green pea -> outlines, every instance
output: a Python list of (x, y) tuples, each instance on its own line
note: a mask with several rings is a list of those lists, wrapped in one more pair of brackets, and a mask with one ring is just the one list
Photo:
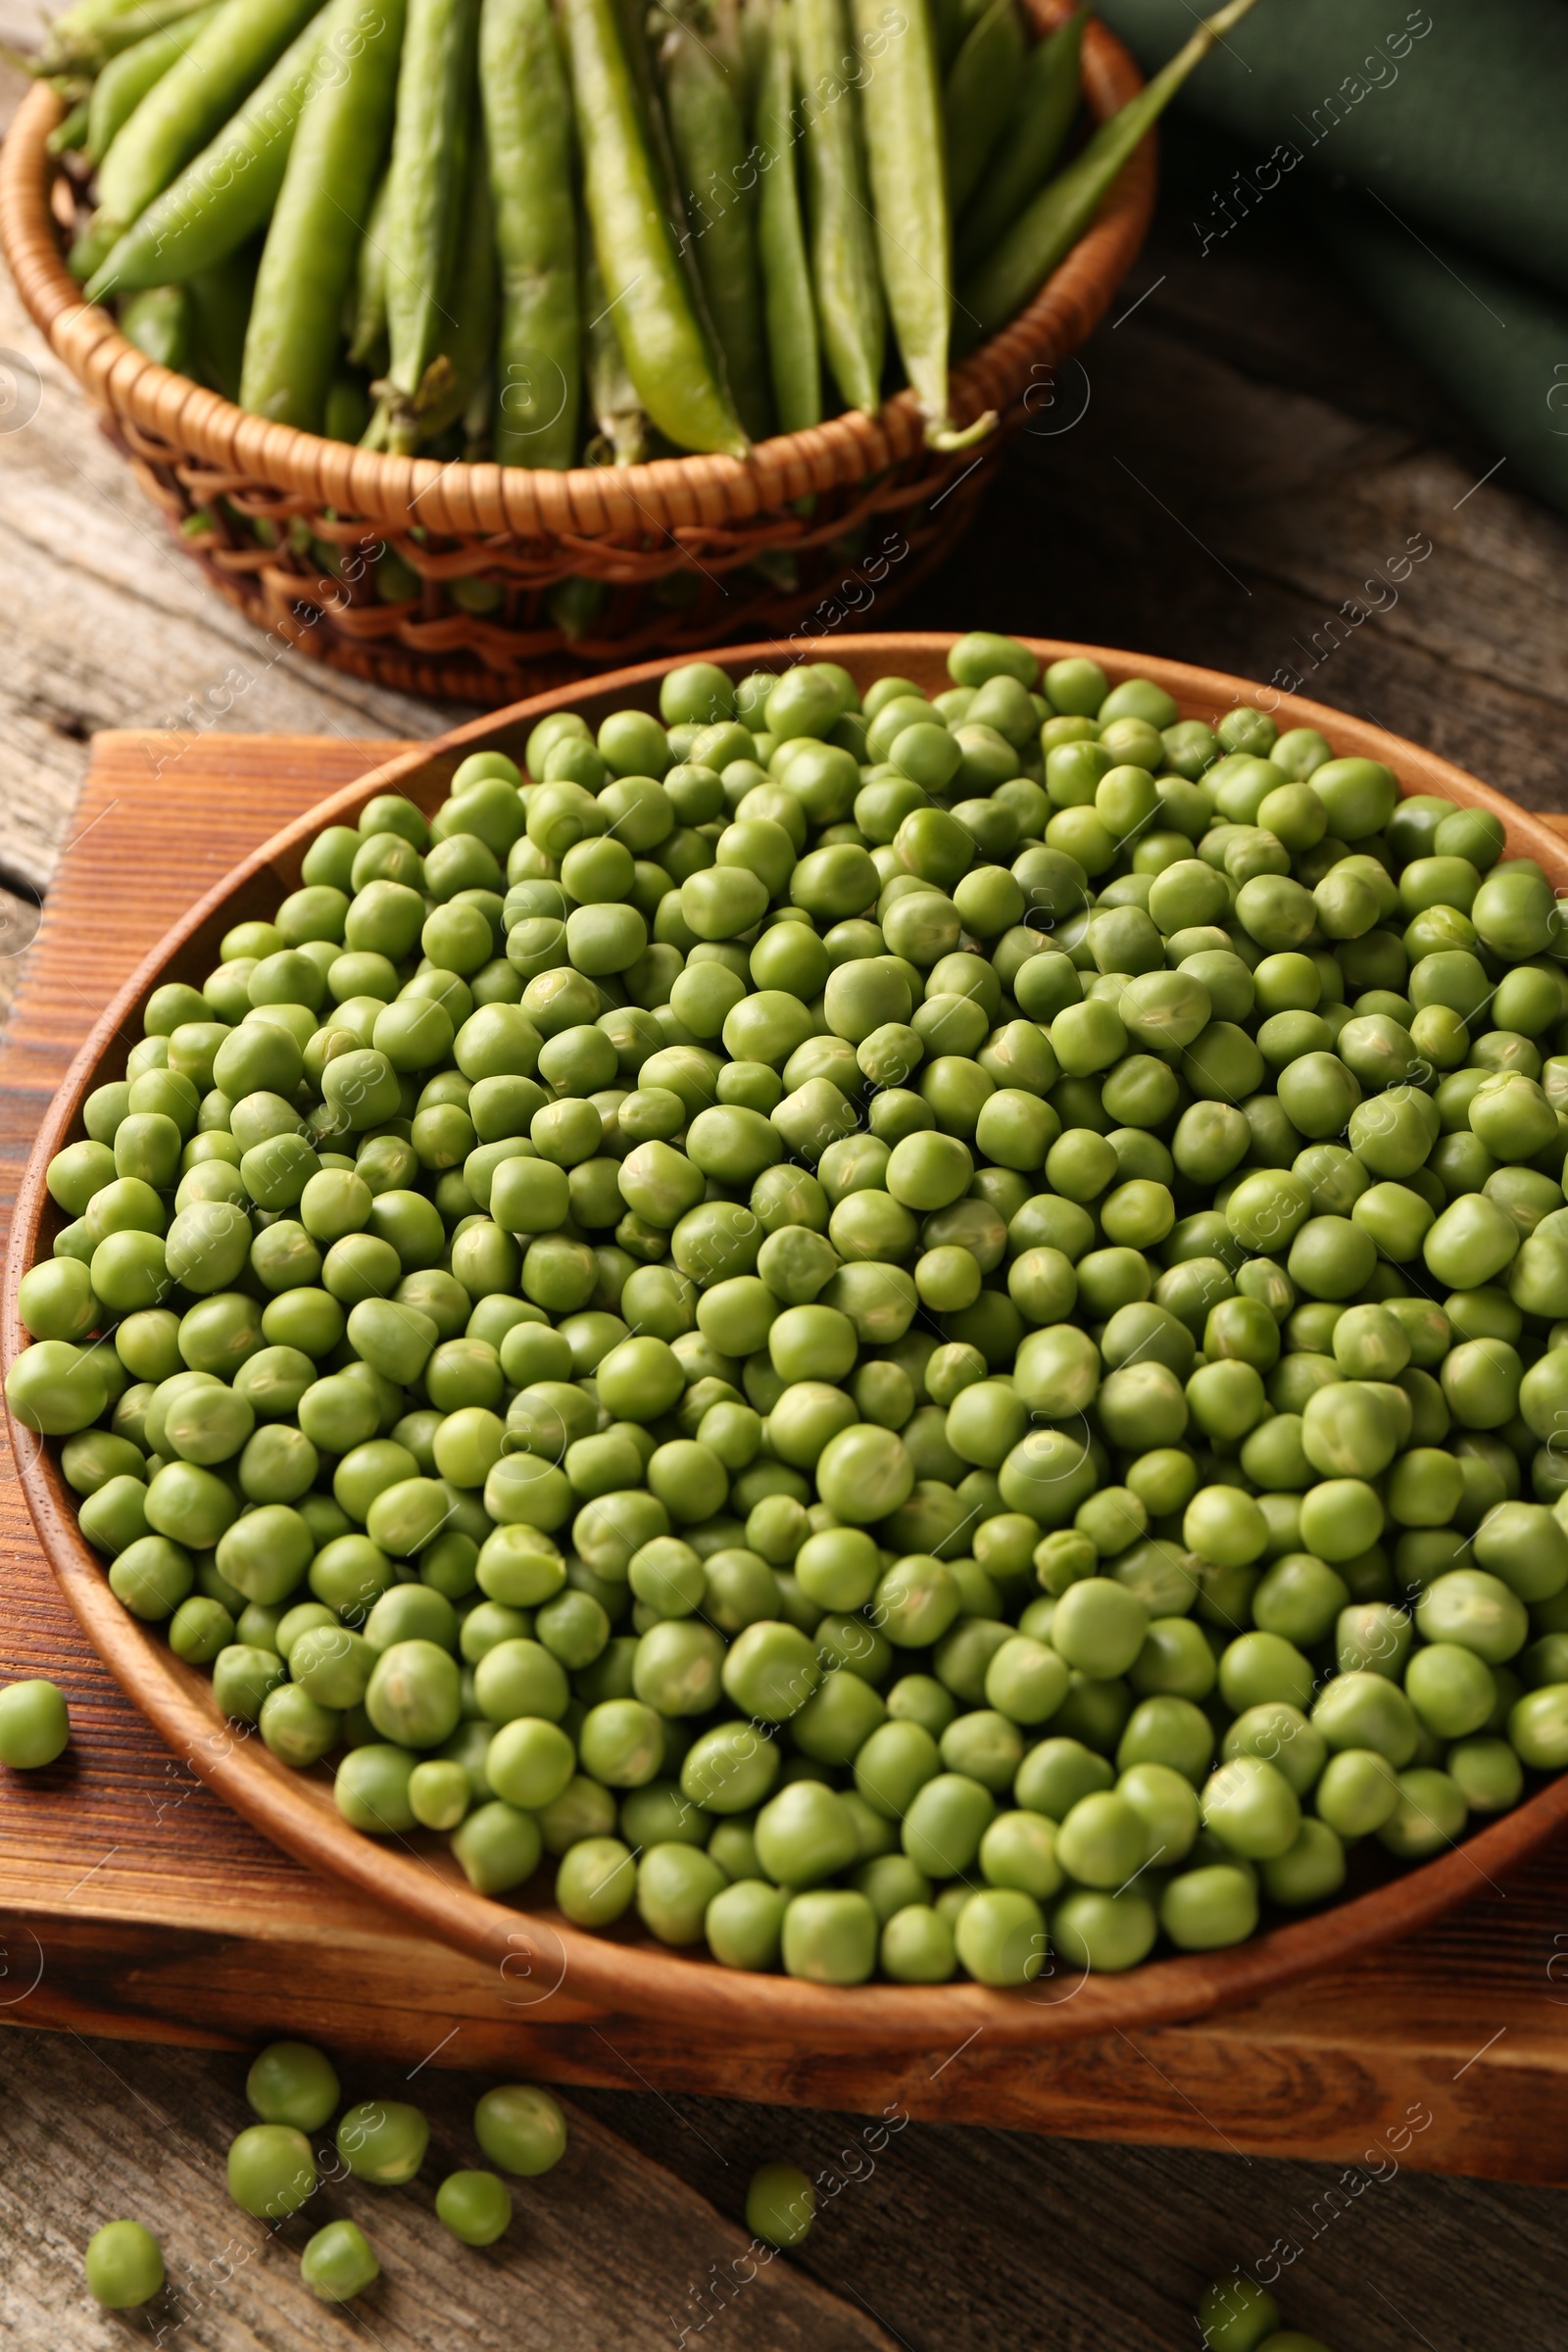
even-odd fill
[(310, 2237), (300, 2257), (301, 2281), (320, 2300), (331, 2303), (346, 2303), (380, 2277), (379, 2260), (358, 2225), (345, 2219), (326, 2224)]
[(1256, 1862), (1285, 1853), (1295, 1841), (1300, 1827), (1299, 1801), (1289, 1780), (1277, 1766), (1256, 1755), (1241, 1753), (1224, 1762), (1206, 1783), (1200, 1796), (1203, 1822), (1231, 1851)]
[(1068, 1966), (1096, 1973), (1119, 1973), (1135, 1966), (1149, 1954), (1157, 1934), (1158, 1921), (1154, 1906), (1135, 1888), (1113, 1892), (1083, 1890), (1070, 1893), (1054, 1912), (1050, 1929), (1054, 1948)]
[(1533, 1770), (1553, 1771), (1561, 1768), (1560, 1759), (1568, 1755), (1568, 1685), (1550, 1683), (1520, 1697), (1509, 1711), (1506, 1728), (1508, 1740), (1522, 1764)]
[(289, 2125), (260, 2124), (242, 2131), (229, 2145), (226, 2169), (228, 2193), (241, 2210), (260, 2219), (279, 2220), (298, 2210), (317, 2189), (318, 2176), (310, 2142), (303, 2132)]
[(0, 1690), (0, 1762), (13, 1770), (36, 1770), (56, 1761), (70, 1741), (70, 1725), (66, 1699), (54, 1684), (40, 1678), (14, 1682)]
[(1495, 1739), (1472, 1739), (1460, 1741), (1446, 1751), (1446, 1768), (1458, 1787), (1471, 1812), (1483, 1813), (1505, 1810), (1518, 1801), (1523, 1789), (1523, 1768), (1519, 1757), (1507, 1740)]
[(122, 2218), (103, 2225), (89, 2241), (84, 2258), (85, 2282), (92, 2297), (107, 2310), (128, 2310), (150, 2302), (163, 2291), (166, 2276), (163, 2254), (157, 2239), (142, 2224)]
[(820, 1984), (851, 1984), (865, 1982), (875, 1969), (879, 1942), (879, 1923), (866, 1897), (852, 1890), (819, 1888), (794, 1894), (784, 1912), (780, 1951), (786, 1973)]

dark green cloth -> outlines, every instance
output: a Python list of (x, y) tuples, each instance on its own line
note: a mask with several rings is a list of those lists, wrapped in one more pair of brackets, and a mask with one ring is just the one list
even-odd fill
[[(1404, 340), (1510, 466), (1506, 474), (1568, 513), (1568, 7), (1563, 0), (1440, 0), (1412, 8), (1400, 0), (1263, 0), (1195, 74), (1174, 105), (1190, 126), (1214, 131), (1211, 186), (1183, 198), (1200, 251), (1206, 250), (1265, 206), (1320, 223), (1341, 267), (1374, 311)], [(1099, 12), (1152, 72), (1190, 35), (1196, 11), (1185, 0), (1097, 0)]]
[[(1296, 150), (1309, 174), (1356, 190), (1371, 186), (1396, 213), (1489, 256), (1504, 268), (1568, 293), (1568, 7), (1560, 0), (1436, 0), (1412, 8), (1406, 0), (1260, 0), (1252, 12), (1200, 66), (1174, 104), (1179, 111), (1224, 130), (1260, 167), (1282, 143)], [(1098, 13), (1131, 46), (1146, 72), (1165, 62), (1189, 38), (1199, 9), (1182, 0), (1097, 0)], [(1221, 201), (1236, 159), (1227, 157), (1214, 193)]]
[(1377, 317), (1396, 330), (1509, 464), (1496, 477), (1500, 485), (1530, 486), (1559, 509), (1568, 512), (1568, 304), (1430, 232), (1420, 242), (1369, 204), (1323, 199), (1310, 208), (1339, 266)]

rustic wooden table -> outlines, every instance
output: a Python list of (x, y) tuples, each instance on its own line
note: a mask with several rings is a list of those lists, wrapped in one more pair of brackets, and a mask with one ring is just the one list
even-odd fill
[[(429, 2347), (720, 2341), (760, 2349), (1050, 2343), (1077, 2352), (1190, 2344), (1200, 2284), (1238, 2263), (1283, 2273), (1286, 2312), (1344, 2352), (1485, 2352), (1560, 2342), (1560, 2210), (1553, 2190), (1422, 2176), (1407, 2143), (1370, 2145), (1351, 2168), (1247, 2157), (1197, 2100), (1194, 2147), (1135, 2149), (910, 2121), (872, 2155), (860, 2120), (663, 2092), (576, 2092), (567, 2162), (523, 2196), (520, 2222), (501, 2249), (463, 2255), (435, 2225), (428, 2190), (333, 2202), (373, 2226), (388, 2277), (354, 2318), (326, 2312), (298, 2287), (292, 2228), (270, 2245), (225, 2200), (221, 2149), (242, 2117), (240, 2057), (67, 2033), (9, 2034), (0, 2046), (0, 2317), (8, 2343), (70, 2352), (131, 2342), (141, 2328), (98, 2314), (80, 2286), (79, 2248), (102, 2218), (130, 2210), (160, 2221), (174, 2286), (158, 2327), (193, 2352), (338, 2345), (363, 2332), (387, 2352)], [(976, 538), (898, 617), (910, 625), (997, 625), (1141, 646), (1280, 680), (1426, 741), (1535, 808), (1562, 809), (1568, 543), (1561, 522), (1511, 490), (1497, 454), (1457, 419), (1281, 222), (1262, 217), (1200, 261), (1188, 221), (1216, 166), (1174, 153), (1156, 237), (1095, 343), (1041, 393)], [(205, 590), (167, 541), (4, 283), (0, 287), (0, 576), (5, 582), (6, 657), (0, 677), (0, 1007), (9, 1004), (41, 900), (68, 844), (91, 735), (109, 726), (425, 736), (454, 715), (345, 680), (266, 645)], [(785, 2155), (840, 2183), (808, 2246), (726, 2302), (711, 2282), (743, 2242), (737, 2226), (751, 2166)], [(430, 2066), (354, 2061), (350, 2089), (399, 2093), (412, 2067), (442, 2149), (460, 2161), (475, 2080)], [(1552, 1931), (1554, 1876), (1533, 1875), (1544, 1988), (1568, 1933)], [(1568, 2135), (1547, 2100), (1533, 2176), (1565, 2177)], [(25, 1951), (0, 1955), (0, 2021), (31, 1976)], [(848, 581), (842, 626), (882, 625), (859, 584)], [(0, 0), (0, 41), (30, 36), (26, 0)], [(1277, 2079), (1282, 2109), (1314, 2088), (1305, 2058)]]

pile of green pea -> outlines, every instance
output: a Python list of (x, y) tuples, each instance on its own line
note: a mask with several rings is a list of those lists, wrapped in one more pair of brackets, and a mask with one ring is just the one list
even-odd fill
[(1205, 2352), (1330, 2352), (1320, 2339), (1283, 2325), (1275, 2299), (1250, 2277), (1238, 2272), (1227, 2278), (1216, 2281), (1204, 2292), (1196, 2321)]
[[(248, 2071), (245, 2096), (258, 2121), (235, 2135), (226, 2154), (226, 2186), (241, 2211), (276, 2229), (307, 2206), (320, 2185), (319, 2159), (312, 2144), (341, 2104), (340, 2079), (326, 2054), (310, 2044), (284, 2040), (264, 2047)], [(538, 2086), (511, 2082), (482, 2093), (472, 2115), (475, 2138), (497, 2170), (464, 2169), (447, 2174), (434, 2197), (436, 2217), (461, 2244), (490, 2246), (505, 2233), (514, 2217), (514, 2199), (501, 2174), (533, 2179), (554, 2168), (566, 2149), (566, 2123), (558, 2101)], [(429, 2148), (430, 2124), (418, 2108), (405, 2101), (369, 2097), (347, 2108), (335, 2129), (336, 2173), (382, 2188), (408, 2185), (416, 2178)], [(85, 2249), (87, 2289), (107, 2309), (136, 2309), (162, 2293), (167, 2277), (163, 2251), (155, 2234), (135, 2219), (120, 2218), (102, 2225)], [(317, 2228), (300, 2253), (303, 2283), (322, 2302), (347, 2303), (380, 2277), (380, 2262), (360, 2225), (342, 2217)]]
[(945, 692), (816, 662), (732, 681), (707, 662), (670, 670), (651, 714), (545, 717), (524, 756), (471, 755), (433, 818), (392, 794), (318, 835), (272, 919), (238, 923), (203, 983), (157, 986), (123, 1078), (98, 1087), (47, 1182), (68, 1223), (20, 1287), (28, 1347), (7, 1382), (17, 1419), (53, 1436), (116, 1594), (213, 1678), (218, 1705), (294, 1766), (330, 1763), (343, 1818), (372, 1836), (441, 1831), (475, 1887), (503, 1895), (551, 1863), (559, 1911), (587, 1929), (636, 1916), (662, 1942), (826, 1983), (1029, 1980), (1239, 1942), (1274, 1912), (1332, 1899), (1357, 1840), (1420, 1861), (1568, 1761), (1568, 991), (1552, 885), (1488, 811), (1401, 794), (1391, 770), (1246, 707), (1191, 721), (1157, 686), (983, 633), (956, 642)]

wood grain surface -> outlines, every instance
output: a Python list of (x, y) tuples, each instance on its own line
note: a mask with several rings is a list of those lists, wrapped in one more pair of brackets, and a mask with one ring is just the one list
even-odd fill
[[(433, 2188), (447, 2167), (471, 2161), (470, 2105), (487, 2079), (345, 2065), (344, 2094), (416, 2097), (432, 2121), (432, 2151), (417, 2183), (403, 2191), (322, 2188), (309, 2215), (356, 2217), (378, 2249), (384, 2278), (347, 2313), (315, 2305), (297, 2281), (304, 2217), (270, 2236), (230, 2205), (221, 2182), (226, 2139), (245, 2123), (243, 2060), (76, 2037), (12, 2037), (0, 2050), (0, 2319), (25, 2352), (125, 2352), (154, 2343), (194, 2352), (1194, 2352), (1194, 2306), (1207, 2281), (1242, 2263), (1273, 2278), (1286, 2315), (1341, 2352), (1552, 2352), (1561, 2340), (1559, 2195), (1421, 2177), (1385, 2144), (1350, 2166), (1249, 2165), (1213, 2140), (1210, 2153), (1079, 2147), (977, 2130), (822, 2114), (781, 2116), (729, 2101), (584, 2093), (567, 2100), (570, 2147), (557, 2173), (514, 2187), (518, 2216), (506, 2239), (483, 2254), (456, 2247), (432, 2218)], [(162, 2235), (172, 2287), (144, 2321), (98, 2313), (80, 2287), (80, 2245), (114, 2214), (142, 2218)], [(804, 2245), (752, 2279), (741, 2220), (752, 2168), (783, 2158), (818, 2182), (818, 2220)]]
[[(1174, 2352), (1197, 2341), (1190, 2314), (1204, 2280), (1238, 2263), (1280, 2265), (1286, 2314), (1342, 2352), (1533, 2352), (1561, 2342), (1561, 2201), (1553, 2191), (1420, 2174), (1424, 2160), (1564, 2180), (1568, 2114), (1547, 2057), (1568, 1973), (1568, 1897), (1559, 1864), (1544, 1862), (1400, 1952), (1398, 1984), (1383, 2002), (1362, 1976), (1298, 1989), (1214, 2036), (1178, 2030), (1076, 2056), (1077, 2132), (1137, 2124), (1193, 2143), (1172, 2151), (914, 2122), (792, 2261), (914, 2352), (1050, 2345), (1057, 2352)], [(1430, 744), (1536, 808), (1568, 808), (1568, 530), (1536, 503), (1269, 206), (1200, 259), (1193, 229), (1239, 158), (1197, 149), (1165, 135), (1163, 217), (1119, 308), (1059, 384), (1044, 384), (977, 535), (900, 616), (913, 626), (1030, 628), (1125, 644), (1266, 676), (1294, 659), (1311, 693)], [(267, 642), (202, 588), (0, 281), (0, 1010), (64, 846), (97, 731), (185, 724), (242, 757), (248, 731), (429, 736), (458, 715), (359, 687)], [(66, 1787), (0, 1791), (0, 1864), (7, 1895), (47, 1865), (50, 2017), (86, 2034), (147, 2031), (190, 2036), (193, 1998), (220, 1984), (234, 2036), (252, 2040), (278, 2009), (346, 2049), (360, 2034), (419, 2023), (394, 1951), (369, 1964), (379, 1923), (309, 1883), (187, 1780), (94, 1666), (61, 1668), (79, 1728), (92, 1837), (74, 1869), (58, 1832)], [(50, 2352), (105, 2352), (142, 2338), (93, 2310), (80, 2287), (79, 2246), (113, 2211), (143, 2213), (184, 2256), (219, 2257), (235, 2222), (216, 2175), (173, 2171), (171, 2136), (188, 2112), (243, 2121), (234, 2056), (16, 2033), (0, 2037), (0, 2336)], [(466, 2254), (440, 2273), (443, 2352), (482, 2324), (541, 2352), (675, 2342), (702, 2307), (630, 2310), (604, 2272), (655, 2263), (666, 2225), (662, 2166), (738, 2219), (751, 2165), (780, 2155), (847, 2177), (857, 2126), (835, 2116), (641, 2090), (574, 2094), (649, 2162), (616, 2173), (611, 2232), (574, 2235), (564, 2282), (531, 2292), (532, 2224), (523, 2222), (521, 2274)], [(341, 2347), (365, 2329), (302, 2302), (283, 2247), (268, 2258), (268, 2311), (246, 2333), (225, 2304), (168, 2340), (199, 2346)], [(276, 1936), (249, 1957), (196, 1926), (157, 1933), (211, 1868)], [(1435, 2117), (1401, 2151), (1372, 2128), (1408, 2069)], [(0, 1674), (53, 1667), (73, 1636), (58, 1598), (20, 1653), (0, 1653)], [(424, 2352), (389, 2265), (371, 2326), (385, 2352)], [(847, 565), (837, 626), (875, 626), (875, 589)], [(6, 1522), (0, 1484), (0, 1581), (43, 1573)], [(33, 0), (0, 0), (0, 40), (25, 47), (37, 32)], [(147, 1859), (184, 1813), (195, 1823), (183, 1877)], [(0, 2006), (33, 1978), (34, 1946), (9, 1934)], [(431, 2107), (460, 2116), (467, 2094), (433, 2066), (417, 2079)], [(1385, 569), (1418, 534), (1434, 547), (1394, 592)], [(1295, 2114), (1319, 2164), (1238, 2153), (1288, 2147)], [(1002, 2125), (1007, 2069), (996, 2069), (975, 2103)], [(744, 2309), (684, 2339), (720, 2347)], [(790, 2083), (759, 2076), (755, 2095), (784, 2098)], [(0, 120), (20, 81), (0, 66)], [(1256, 2095), (1239, 2087), (1256, 2038)]]
[[(895, 2342), (856, 2298), (837, 2295), (786, 2261), (747, 2262), (750, 2235), (661, 2160), (638, 2151), (584, 2110), (571, 2108), (566, 2155), (547, 2177), (514, 2183), (516, 2217), (503, 2239), (484, 2251), (460, 2246), (435, 2218), (434, 2186), (449, 2172), (481, 2163), (470, 2117), (479, 2082), (357, 2068), (345, 2077), (345, 2098), (416, 2098), (432, 2125), (432, 2143), (418, 2183), (393, 2192), (343, 2177), (328, 2132), (316, 2135), (320, 2185), (301, 2212), (278, 2225), (253, 2220), (229, 2201), (223, 2180), (227, 2143), (247, 2122), (241, 2062), (193, 2067), (182, 2052), (135, 2053), (74, 2037), (7, 2072), (6, 2162), (0, 2180), (0, 2262), (10, 2341), (37, 2352), (71, 2338), (90, 2345), (171, 2340), (187, 2352), (278, 2352), (356, 2341), (403, 2352), (513, 2352), (513, 2346), (605, 2346), (671, 2341), (669, 2316), (698, 2317), (694, 2293), (717, 2267), (740, 2265), (745, 2285), (724, 2313), (726, 2352), (895, 2352)], [(168, 2280), (164, 2293), (138, 2315), (94, 2314), (80, 2286), (79, 2249), (107, 2214), (143, 2218), (161, 2237)], [(343, 2217), (359, 2222), (382, 2262), (382, 2278), (343, 2312), (326, 2312), (299, 2279), (298, 2255), (314, 2230)], [(87, 2158), (66, 2170), (57, 2159), (56, 2128), (64, 2104), (72, 2110), (74, 2148)]]

